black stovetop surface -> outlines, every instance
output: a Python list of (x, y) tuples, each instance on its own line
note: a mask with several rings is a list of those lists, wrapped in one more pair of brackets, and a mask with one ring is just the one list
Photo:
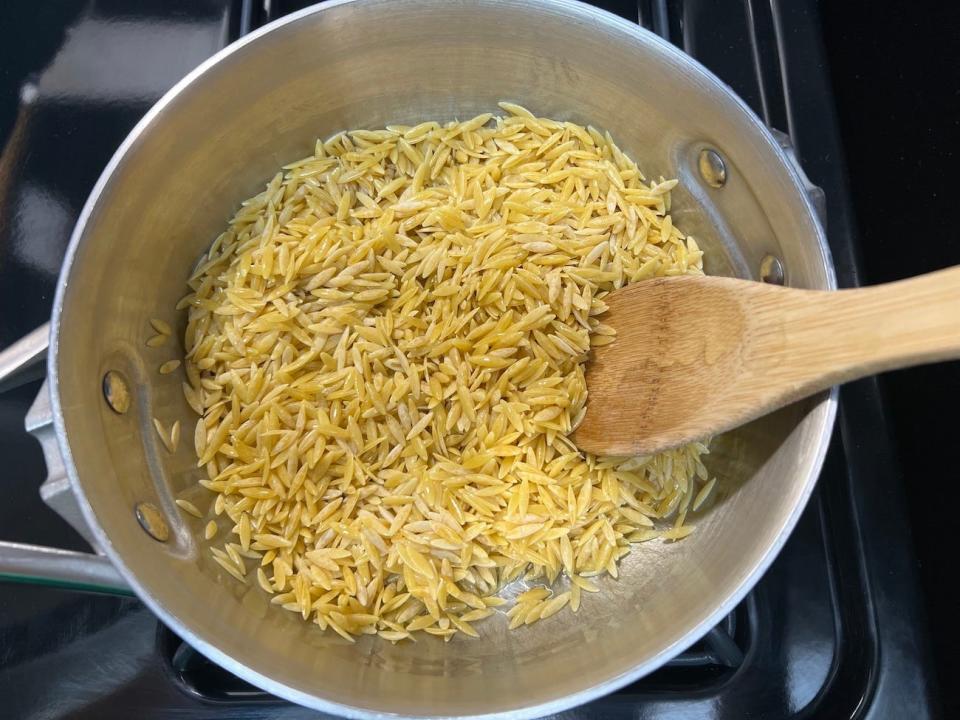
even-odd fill
[[(563, 714), (566, 718), (926, 718), (938, 715), (904, 500), (878, 382), (867, 380), (844, 387), (836, 432), (817, 491), (778, 560), (740, 607), (700, 643), (666, 667), (611, 696)], [(208, 0), (74, 0), (48, 4), (7, 1), (0, 13), (0, 348), (48, 319), (56, 276), (72, 225), (93, 183), (124, 135), (162, 93), (196, 64), (241, 34), (304, 4), (290, 1)], [(0, 715), (13, 718), (193, 718), (316, 717), (313, 713), (269, 697), (212, 665), (183, 644), (136, 600), (0, 583)], [(734, 88), (769, 125), (790, 133), (807, 174), (826, 191), (828, 234), (841, 286), (860, 284), (857, 241), (817, 4), (811, 0), (605, 0), (592, 3), (648, 26), (700, 60)], [(0, 455), (8, 500), (0, 504), (2, 538), (84, 550), (83, 540), (40, 501), (37, 489), (45, 474), (39, 449), (22, 428), (23, 417), (38, 387), (37, 381), (0, 396)]]

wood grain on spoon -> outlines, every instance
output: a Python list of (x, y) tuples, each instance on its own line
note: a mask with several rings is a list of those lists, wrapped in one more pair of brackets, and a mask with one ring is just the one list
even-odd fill
[(890, 284), (852, 290), (808, 291), (722, 277), (683, 276), (650, 280), (620, 289), (604, 299), (610, 308), (601, 320), (617, 330), (616, 341), (595, 350), (586, 371), (588, 398), (586, 414), (573, 436), (580, 449), (606, 455), (650, 454), (714, 435), (833, 385), (891, 369), (960, 357), (960, 266), (949, 269)]

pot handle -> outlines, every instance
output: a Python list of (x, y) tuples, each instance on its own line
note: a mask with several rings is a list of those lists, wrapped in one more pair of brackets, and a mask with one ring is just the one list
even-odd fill
[(45, 323), (0, 352), (0, 393), (37, 378), (29, 376), (28, 371), (37, 368), (45, 359), (49, 344), (49, 336), (50, 332), (49, 323)]
[(134, 595), (118, 571), (105, 556), (34, 545), (0, 541), (0, 580), (122, 595)]
[[(132, 595), (130, 588), (106, 556), (34, 545), (0, 541), (0, 580), (27, 583), (114, 594)], [(55, 437), (48, 389), (45, 382), (26, 417), (26, 429), (39, 439), (49, 475), (40, 489), (42, 499), (78, 531), (91, 545), (95, 545), (70, 488), (65, 468)], [(0, 393), (34, 378), (29, 371), (39, 368), (46, 355), (49, 342), (49, 324), (44, 324), (0, 353)]]
[(806, 174), (797, 156), (795, 147), (791, 138), (785, 133), (770, 127), (770, 132), (778, 143), (797, 174), (823, 228), (825, 229), (827, 217), (826, 206), (826, 197), (823, 189), (813, 183)]

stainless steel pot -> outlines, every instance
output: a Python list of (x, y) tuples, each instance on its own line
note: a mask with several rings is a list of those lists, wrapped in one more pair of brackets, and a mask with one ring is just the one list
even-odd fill
[[(705, 247), (708, 273), (756, 277), (762, 263), (780, 261), (789, 285), (832, 289), (832, 264), (803, 179), (779, 144), (748, 108), (708, 71), (650, 33), (590, 7), (565, 0), (358, 0), (326, 3), (276, 22), (224, 50), (180, 82), (137, 125), (101, 176), (77, 224), (61, 275), (50, 328), (49, 399), (42, 393), (29, 422), (44, 442), (51, 476), (44, 495), (73, 521), (103, 555), (89, 556), (5, 543), (0, 548), (0, 573), (58, 579), (111, 590), (128, 586), (172, 629), (212, 660), (272, 693), (318, 709), (350, 716), (537, 716), (585, 702), (648, 673), (695, 641), (742, 598), (775, 557), (805, 505), (819, 471), (834, 420), (833, 394), (794, 406), (717, 440), (709, 464), (726, 488), (718, 504), (696, 520), (697, 532), (680, 543), (641, 545), (623, 562), (620, 581), (606, 580), (603, 593), (586, 598), (579, 614), (563, 613), (527, 629), (508, 633), (503, 616), (483, 623), (483, 639), (392, 645), (366, 637), (354, 646), (269, 606), (265, 593), (227, 578), (198, 543), (201, 524), (176, 512), (173, 497), (195, 484), (197, 470), (187, 442), (173, 457), (161, 452), (150, 419), (190, 418), (176, 375), (158, 376), (156, 366), (182, 350), (146, 348), (149, 317), (172, 318), (189, 268), (222, 228), (240, 200), (253, 195), (280, 165), (310, 152), (314, 139), (345, 129), (474, 116), (509, 98), (542, 114), (607, 128), (650, 176), (680, 177), (674, 202), (675, 222)], [(122, 415), (105, 403), (101, 380), (110, 369), (125, 376), (133, 401)], [(43, 348), (40, 334), (0, 358), (0, 375)], [(140, 524), (135, 510), (145, 501), (160, 509), (160, 522)], [(165, 524), (170, 532), (164, 543), (144, 531)]]

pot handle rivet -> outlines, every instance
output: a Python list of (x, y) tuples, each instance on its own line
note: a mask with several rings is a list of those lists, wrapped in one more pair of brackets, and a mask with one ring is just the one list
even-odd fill
[(727, 178), (727, 172), (725, 162), (722, 157), (716, 150), (710, 148), (706, 148), (700, 151), (698, 161), (698, 168), (701, 176), (706, 183), (712, 187), (719, 188), (725, 185)]
[(105, 399), (109, 407), (115, 412), (119, 414), (125, 414), (129, 409), (131, 402), (131, 398), (127, 381), (118, 371), (110, 370), (104, 376), (102, 382), (102, 391)]
[(761, 281), (769, 284), (784, 285), (785, 277), (784, 268), (782, 262), (778, 257), (769, 254), (764, 256), (760, 263), (759, 276)]
[(155, 505), (147, 502), (140, 502), (135, 507), (135, 513), (137, 520), (140, 525), (151, 537), (160, 542), (165, 542), (169, 539), (170, 533), (169, 527), (163, 515)]

